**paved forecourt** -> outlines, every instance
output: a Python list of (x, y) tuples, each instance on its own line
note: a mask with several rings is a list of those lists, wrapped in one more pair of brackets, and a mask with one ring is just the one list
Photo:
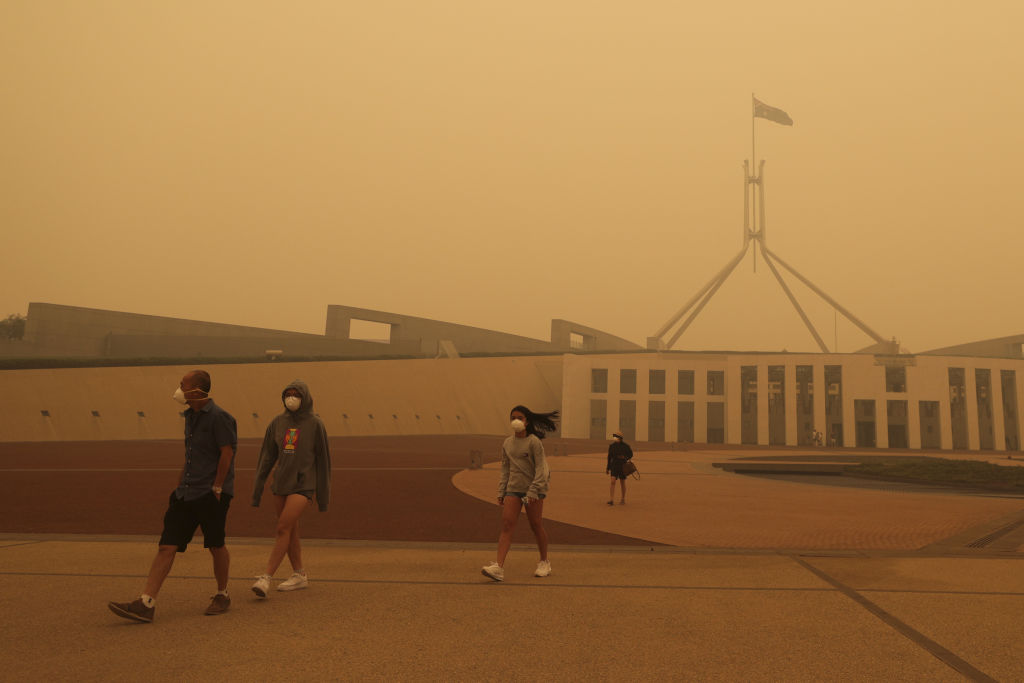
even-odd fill
[[(558, 542), (550, 550), (554, 573), (542, 579), (531, 576), (537, 557), (527, 531), (510, 553), (504, 584), (492, 583), (478, 572), (494, 555), (494, 542), (440, 541), (426, 529), (406, 530), (404, 537), (305, 540), (304, 554), (312, 582), (307, 590), (256, 599), (249, 591), (253, 574), (267, 558), (269, 539), (232, 536), (231, 612), (218, 618), (201, 615), (213, 588), (209, 555), (198, 544), (179, 557), (159, 599), (154, 625), (136, 625), (109, 614), (104, 604), (138, 594), (154, 549), (154, 537), (21, 532), (0, 534), (0, 573), (9, 589), (0, 593), (0, 607), (7, 616), (0, 631), (10, 653), (4, 674), (13, 679), (61, 677), (83, 680), (201, 680), (331, 678), (346, 680), (613, 679), (667, 678), (674, 680), (1021, 680), (1024, 676), (1017, 643), (1024, 600), (1024, 566), (1018, 537), (1024, 501), (1012, 498), (838, 488), (756, 478), (721, 471), (710, 464), (746, 453), (696, 450), (640, 453), (641, 480), (630, 480), (627, 505), (608, 507), (602, 453), (552, 457), (552, 489), (544, 511), (573, 543)], [(454, 486), (437, 495), (477, 500), (463, 512), (481, 515), (497, 536), (496, 467), (489, 463), (483, 470), (450, 471)], [(389, 500), (366, 497), (343, 514), (387, 516)], [(571, 530), (585, 527), (610, 543), (581, 544)]]

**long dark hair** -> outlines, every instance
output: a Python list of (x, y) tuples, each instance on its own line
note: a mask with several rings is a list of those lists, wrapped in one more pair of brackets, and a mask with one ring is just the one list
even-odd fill
[(541, 439), (545, 438), (547, 432), (552, 432), (557, 430), (557, 426), (556, 422), (559, 417), (559, 410), (546, 413), (536, 413), (521, 405), (517, 405), (510, 410), (510, 416), (512, 412), (521, 412), (526, 418), (526, 430), (527, 434), (532, 434)]

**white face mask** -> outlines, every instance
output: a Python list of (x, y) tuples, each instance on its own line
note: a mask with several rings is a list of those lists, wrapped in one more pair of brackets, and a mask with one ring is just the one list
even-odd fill
[(301, 398), (296, 396), (288, 396), (284, 398), (284, 404), (286, 408), (290, 411), (294, 412), (300, 407), (301, 403)]
[(510, 424), (512, 430), (516, 433), (523, 431), (526, 427), (525, 423), (519, 419), (513, 419)]
[[(172, 396), (173, 399), (183, 405), (187, 404), (189, 399), (186, 398), (185, 393), (179, 385)], [(209, 398), (209, 395), (204, 392), (205, 396), (198, 398), (192, 400), (201, 400), (205, 398)], [(202, 389), (193, 389), (189, 392), (198, 391), (202, 392)]]

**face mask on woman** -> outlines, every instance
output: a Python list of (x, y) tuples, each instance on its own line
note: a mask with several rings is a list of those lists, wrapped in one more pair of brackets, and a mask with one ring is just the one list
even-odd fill
[(286, 396), (284, 400), (285, 407), (290, 411), (294, 412), (300, 407), (301, 403), (301, 398), (296, 396)]
[(520, 432), (525, 430), (526, 426), (523, 420), (517, 418), (512, 420), (510, 424), (512, 430), (516, 433)]

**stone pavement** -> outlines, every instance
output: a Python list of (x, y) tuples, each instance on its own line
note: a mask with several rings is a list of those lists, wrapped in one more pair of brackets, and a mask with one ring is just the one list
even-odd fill
[[(154, 550), (155, 538), (42, 534), (0, 534), (0, 572), (7, 588), (0, 593), (5, 680), (446, 680), (525, 679), (578, 680), (902, 680), (907, 681), (1024, 680), (1024, 662), (1019, 645), (1024, 599), (1024, 555), (1017, 540), (1024, 514), (1024, 500), (1011, 498), (847, 489), (744, 477), (710, 467), (723, 453), (691, 451), (640, 454), (641, 480), (630, 484), (627, 506), (608, 507), (602, 455), (553, 457), (553, 481), (545, 512), (554, 519), (648, 539), (651, 546), (553, 546), (551, 577), (533, 578), (536, 549), (514, 546), (501, 585), (480, 576), (479, 567), (493, 558), (494, 544), (304, 540), (304, 553), (311, 577), (310, 589), (257, 600), (249, 591), (253, 573), (266, 559), (268, 540), (232, 537), (232, 611), (216, 618), (201, 615), (214, 589), (208, 553), (196, 546), (179, 557), (161, 593), (153, 625), (134, 624), (115, 617), (104, 605), (137, 596)], [(455, 485), (482, 499), (493, 498), (497, 472), (487, 468), (455, 474)]]

